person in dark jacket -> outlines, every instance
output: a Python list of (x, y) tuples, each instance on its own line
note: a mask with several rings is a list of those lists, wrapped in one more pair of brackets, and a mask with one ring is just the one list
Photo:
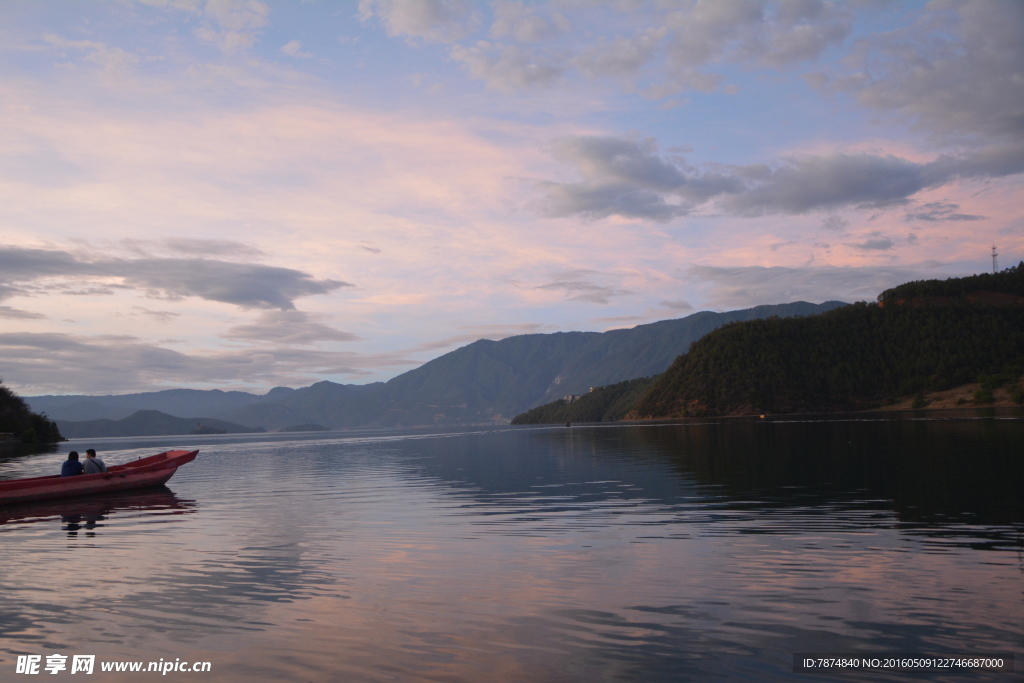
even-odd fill
[(79, 461), (79, 455), (77, 451), (71, 451), (68, 456), (68, 459), (62, 464), (61, 473), (61, 477), (75, 476), (80, 475), (83, 469), (82, 465)]
[(86, 459), (82, 465), (83, 474), (93, 474), (107, 471), (107, 467), (103, 461), (96, 456), (96, 452), (93, 448), (86, 451)]

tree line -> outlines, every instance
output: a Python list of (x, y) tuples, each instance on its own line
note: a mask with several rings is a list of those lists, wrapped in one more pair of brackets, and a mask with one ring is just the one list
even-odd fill
[(1020, 296), (1024, 294), (1024, 261), (1017, 265), (995, 273), (984, 273), (966, 277), (941, 280), (932, 280), (912, 281), (884, 291), (878, 297), (878, 301), (884, 305), (891, 303), (935, 300), (940, 299), (961, 299), (978, 292), (988, 292)]

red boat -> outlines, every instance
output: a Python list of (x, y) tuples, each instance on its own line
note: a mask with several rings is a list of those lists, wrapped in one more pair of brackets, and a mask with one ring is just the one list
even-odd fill
[(67, 477), (57, 475), (5, 481), (0, 481), (0, 505), (52, 499), (158, 486), (168, 481), (180, 466), (194, 460), (199, 451), (173, 450), (120, 465), (110, 466), (107, 472)]

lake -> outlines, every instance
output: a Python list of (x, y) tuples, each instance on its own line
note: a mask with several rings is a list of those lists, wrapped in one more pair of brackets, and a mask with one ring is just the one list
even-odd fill
[(1024, 629), (1024, 418), (1010, 417), (721, 421), (663, 424), (116, 439), (69, 442), (57, 453), (0, 460), (0, 479), (56, 473), (67, 450), (95, 446), (110, 465), (172, 448), (200, 448), (202, 453), (159, 490), (0, 509), (0, 671), (2, 680), (34, 680), (16, 673), (18, 655), (66, 655), (68, 679), (73, 655), (96, 655), (92, 680), (133, 680), (131, 674), (100, 671), (102, 662), (210, 662), (209, 673), (170, 671), (166, 680), (269, 681), (384, 681), (1005, 680), (1008, 672), (794, 672), (795, 653), (977, 655), (1017, 653), (1020, 672)]

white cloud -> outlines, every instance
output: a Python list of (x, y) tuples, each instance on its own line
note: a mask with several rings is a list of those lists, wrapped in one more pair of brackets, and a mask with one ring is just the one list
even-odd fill
[(815, 59), (829, 46), (841, 43), (852, 30), (852, 14), (840, 3), (817, 0), (795, 0), (771, 3), (760, 0), (699, 0), (668, 13), (664, 24), (672, 30), (668, 51), (670, 67), (685, 81), (689, 72), (721, 62), (744, 63), (769, 68), (775, 68)]
[(850, 225), (849, 221), (841, 216), (835, 215), (830, 215), (825, 217), (822, 221), (821, 227), (826, 230), (841, 234), (845, 232)]
[(473, 77), (484, 81), (490, 86), (505, 93), (537, 85), (548, 85), (558, 80), (566, 70), (565, 61), (549, 54), (544, 54), (520, 45), (479, 41), (473, 47), (454, 46), (451, 51), (452, 59), (464, 65)]
[(481, 339), (498, 341), (512, 336), (547, 333), (559, 331), (556, 325), (542, 323), (500, 323), (496, 324), (459, 326), (462, 332), (439, 339), (422, 342), (409, 349), (407, 353), (438, 352), (446, 352)]
[(360, 340), (357, 335), (335, 329), (317, 321), (309, 314), (295, 310), (265, 311), (255, 323), (233, 327), (222, 336), (227, 339), (261, 343), (266, 342), (290, 345), (307, 345), (327, 341), (346, 342)]
[(297, 40), (292, 40), (280, 47), (281, 52), (292, 57), (306, 59), (316, 56), (310, 52), (301, 50), (301, 42)]
[[(1003, 4), (892, 6), (857, 24), (889, 31), (869, 37), (835, 77), (859, 3), (787, 2), (396, 2), (365, 0), (359, 19), (326, 3), (304, 4), (285, 17), (270, 3), (148, 0), (115, 17), (119, 4), (80, 4), (63, 14), (27, 9), (9, 32), (23, 42), (6, 48), (5, 106), (0, 109), (0, 228), (16, 256), (0, 250), (0, 307), (5, 329), (63, 334), (94, 348), (75, 361), (120, 353), (182, 369), (180, 379), (127, 371), (128, 382), (202, 383), (207, 360), (212, 382), (241, 383), (252, 370), (277, 383), (299, 383), (331, 368), (381, 380), (392, 366), (369, 360), (377, 349), (414, 349), (423, 354), (488, 330), (593, 329), (595, 311), (605, 324), (667, 317), (715, 302), (774, 303), (787, 296), (843, 298), (889, 276), (878, 270), (818, 271), (798, 264), (897, 264), (904, 258), (967, 261), (997, 238), (1007, 259), (1020, 250), (1019, 190), (1024, 150), (1011, 130), (1020, 91), (1011, 90), (1020, 59), (1003, 33), (986, 46), (979, 28), (1010, 14)], [(766, 267), (681, 283), (673, 277), (680, 263)], [(805, 64), (819, 60), (817, 86), (842, 90), (823, 103), (797, 76)], [(675, 99), (676, 110), (649, 101), (690, 87), (720, 92)], [(929, 82), (928, 61), (955, 84), (910, 95)], [(893, 122), (915, 121), (930, 137), (902, 135)], [(867, 141), (865, 108), (887, 126)], [(937, 26), (897, 27), (925, 15)], [(338, 347), (370, 355), (315, 355)], [(825, 124), (813, 118), (830, 106), (838, 113)], [(244, 355), (266, 352), (275, 358), (249, 364)], [(196, 40), (195, 28), (229, 55)], [(293, 59), (316, 45), (316, 60)], [(175, 336), (175, 342), (146, 341), (152, 335)], [(925, 276), (911, 268), (888, 275)], [(948, 264), (928, 273), (949, 276)]]
[(410, 37), (451, 44), (450, 58), (464, 67), (471, 77), (505, 93), (552, 86), (575, 75), (630, 83), (629, 88), (659, 99), (689, 89), (712, 91), (726, 82), (721, 70), (731, 65), (773, 70), (818, 59), (830, 47), (841, 45), (851, 33), (854, 12), (843, 3), (821, 0), (688, 0), (672, 3), (527, 3), (516, 0), (493, 1), (486, 41), (479, 34), (482, 15), (466, 0), (361, 0), (359, 17), (365, 22), (375, 17), (392, 37)]
[(710, 305), (720, 310), (730, 310), (750, 307), (758, 305), (802, 301), (821, 303), (828, 300), (851, 301), (863, 300), (872, 301), (884, 290), (908, 281), (949, 276), (949, 264), (934, 262), (906, 265), (857, 267), (826, 266), (801, 268), (783, 267), (743, 266), (734, 267), (692, 266), (685, 273), (690, 282), (706, 292)]
[(684, 312), (693, 310), (695, 306), (684, 300), (679, 299), (675, 300), (660, 300), (659, 305), (674, 312)]
[(130, 317), (137, 317), (141, 316), (160, 323), (169, 323), (181, 317), (183, 314), (167, 311), (158, 311), (139, 306), (133, 306), (131, 312), (127, 314)]
[(0, 364), (4, 369), (4, 381), (22, 394), (61, 393), (103, 394), (186, 386), (211, 388), (218, 387), (232, 388), (307, 385), (326, 376), (359, 379), (382, 369), (402, 369), (419, 364), (397, 353), (360, 354), (353, 352), (302, 350), (271, 346), (255, 351), (251, 348), (213, 352), (184, 353), (127, 335), (87, 336), (56, 333), (23, 333), (0, 333)]
[[(634, 79), (633, 87), (660, 98), (686, 89), (713, 90), (725, 81), (719, 70), (725, 65), (738, 64), (765, 69), (776, 69), (817, 59), (829, 47), (842, 44), (852, 31), (853, 15), (843, 4), (818, 0), (784, 0), (778, 3), (761, 0), (695, 0), (661, 5), (626, 3), (562, 9), (558, 4), (534, 5), (506, 1), (493, 3), (493, 19), (488, 33), (491, 40), (453, 45), (449, 56), (465, 66), (470, 75), (501, 91), (508, 92), (553, 84), (575, 71), (590, 78)], [(398, 31), (389, 25), (389, 34), (423, 35), (423, 28)], [(378, 0), (364, 0), (365, 4), (376, 5)], [(467, 38), (471, 31), (465, 30), (460, 38)], [(449, 34), (449, 43), (460, 39)], [(426, 22), (408, 22), (418, 26)]]
[(852, 93), (862, 105), (869, 108), (894, 112), (945, 141), (975, 144), (1000, 140), (1014, 140), (1019, 155), (1024, 117), (1024, 4), (1016, 0), (990, 0), (981, 2), (931, 2), (912, 26), (870, 36), (861, 40), (851, 60), (856, 69), (831, 80), (835, 88)]
[(767, 213), (782, 213), (797, 214), (809, 211), (859, 205), (883, 205), (895, 201), (902, 201), (923, 189), (947, 181), (949, 177), (929, 176), (926, 166), (891, 155), (851, 154), (833, 153), (820, 155), (806, 155), (785, 159), (773, 165), (750, 165), (734, 168), (733, 175), (742, 181), (742, 189), (723, 198), (722, 203), (729, 210), (742, 215), (759, 215)]
[(475, 11), (472, 3), (467, 0), (360, 0), (359, 7), (360, 20), (367, 21), (375, 17), (383, 24), (389, 36), (402, 36), (419, 38), (439, 42), (453, 42), (462, 38), (477, 28), (479, 24), (479, 14)]
[(352, 284), (333, 280), (317, 280), (305, 273), (292, 269), (248, 263), (239, 263), (198, 258), (141, 258), (137, 259), (107, 258), (92, 259), (76, 257), (66, 251), (0, 246), (0, 296), (11, 296), (28, 292), (27, 286), (39, 279), (63, 279), (76, 284), (88, 278), (103, 278), (119, 280), (122, 286), (149, 292), (154, 296), (172, 299), (193, 296), (212, 301), (231, 304), (244, 308), (277, 308), (288, 311), (294, 308), (294, 298), (327, 293)]
[(51, 46), (66, 52), (85, 52), (85, 61), (98, 65), (103, 71), (114, 75), (127, 73), (141, 61), (139, 57), (121, 48), (97, 41), (81, 40), (69, 40), (53, 34), (49, 34), (43, 37)]
[(623, 76), (629, 76), (634, 74), (651, 61), (668, 34), (667, 27), (652, 27), (639, 30), (632, 36), (616, 36), (612, 38), (599, 37), (592, 45), (581, 50), (572, 62), (581, 72), (592, 78)]
[(576, 270), (556, 274), (556, 279), (551, 282), (537, 286), (537, 290), (551, 290), (563, 292), (570, 300), (606, 305), (614, 298), (631, 294), (631, 291), (612, 286), (597, 284), (593, 280), (601, 274), (586, 270)]
[(635, 140), (620, 138), (588, 136), (561, 139), (555, 142), (552, 152), (556, 159), (575, 166), (583, 178), (581, 182), (569, 183), (544, 182), (540, 186), (545, 195), (542, 204), (544, 212), (553, 216), (570, 216), (576, 214), (592, 219), (617, 215), (629, 218), (643, 218), (664, 222), (688, 213), (695, 205), (726, 189), (720, 183), (729, 179), (710, 175), (702, 177), (689, 169), (659, 155), (654, 139)]
[(855, 243), (849, 243), (848, 246), (864, 251), (885, 251), (890, 250), (897, 244), (892, 238), (876, 231), (869, 235), (866, 239), (861, 242)]
[(1024, 172), (1024, 148), (985, 149), (960, 156), (943, 155), (923, 164), (893, 155), (834, 153), (794, 155), (768, 163), (737, 166), (716, 165), (703, 169), (688, 165), (683, 158), (660, 155), (655, 140), (589, 136), (561, 139), (553, 145), (554, 158), (575, 167), (583, 180), (576, 182), (545, 181), (537, 184), (543, 195), (540, 206), (546, 214), (559, 217), (576, 216), (593, 219), (617, 216), (665, 222), (688, 214), (702, 206), (735, 215), (798, 214), (852, 207), (881, 207), (906, 204), (910, 198), (924, 190), (949, 184), (958, 179), (994, 178)]
[[(44, 315), (7, 306), (0, 306), (0, 318), (28, 320), (29, 319), (42, 319), (46, 317)], [(2, 295), (2, 289), (0, 289), (0, 295)]]
[(174, 237), (168, 237), (155, 240), (150, 240), (127, 238), (118, 241), (119, 246), (137, 254), (148, 256), (161, 253), (183, 254), (189, 256), (211, 257), (212, 256), (242, 259), (265, 256), (263, 251), (249, 244), (233, 240)]
[(227, 54), (251, 48), (256, 41), (261, 29), (269, 23), (270, 7), (259, 0), (208, 0), (201, 10), (206, 22), (195, 31), (197, 37), (218, 47)]
[(943, 221), (971, 221), (984, 220), (984, 216), (960, 213), (958, 204), (945, 202), (928, 202), (920, 205), (905, 214), (906, 221), (920, 221), (932, 223)]
[(539, 8), (535, 6), (528, 6), (517, 0), (501, 0), (492, 3), (493, 21), (488, 34), (495, 39), (509, 38), (519, 42), (533, 43), (554, 38), (569, 28), (568, 21), (561, 15), (556, 13), (549, 17), (544, 17), (537, 13)]

